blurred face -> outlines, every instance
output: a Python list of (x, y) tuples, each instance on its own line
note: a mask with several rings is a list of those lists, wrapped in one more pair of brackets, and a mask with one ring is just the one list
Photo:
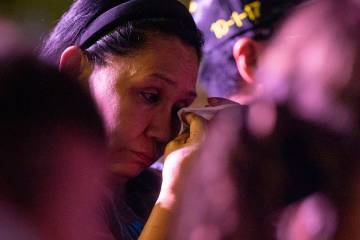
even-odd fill
[(112, 158), (112, 170), (118, 176), (126, 179), (137, 175), (143, 170), (152, 164), (162, 153), (164, 146), (176, 135), (178, 122), (176, 114), (177, 110), (192, 103), (195, 97), (195, 86), (198, 67), (198, 59), (194, 49), (184, 44), (176, 38), (156, 35), (156, 38), (150, 37), (149, 41), (145, 48), (137, 51), (132, 56), (109, 56), (107, 66), (95, 67), (90, 79), (90, 87), (104, 120), (109, 138), (109, 142)]

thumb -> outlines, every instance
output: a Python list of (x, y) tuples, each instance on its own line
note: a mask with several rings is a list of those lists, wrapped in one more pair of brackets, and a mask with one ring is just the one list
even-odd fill
[(198, 143), (202, 142), (202, 141), (204, 137), (207, 126), (207, 120), (199, 116), (192, 113), (190, 113), (185, 116), (186, 120), (190, 127), (190, 131), (189, 136), (186, 142), (191, 144)]
[(186, 142), (189, 137), (189, 133), (186, 132), (178, 136), (166, 145), (164, 153), (164, 158), (166, 159), (169, 154), (174, 151), (184, 146), (185, 146)]

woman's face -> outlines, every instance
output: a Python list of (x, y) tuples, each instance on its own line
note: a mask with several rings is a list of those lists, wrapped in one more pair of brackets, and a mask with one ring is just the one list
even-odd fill
[(130, 178), (136, 176), (143, 170), (152, 164), (162, 153), (164, 146), (176, 135), (178, 122), (176, 114), (177, 110), (192, 103), (196, 96), (195, 87), (198, 68), (198, 60), (195, 49), (184, 44), (175, 37), (167, 37), (157, 34), (155, 38), (150, 36), (148, 43), (145, 48), (137, 51), (132, 56), (111, 56), (107, 58), (108, 64), (104, 66), (95, 67), (90, 78), (90, 88), (103, 117), (108, 135), (112, 159), (112, 169), (119, 177)]

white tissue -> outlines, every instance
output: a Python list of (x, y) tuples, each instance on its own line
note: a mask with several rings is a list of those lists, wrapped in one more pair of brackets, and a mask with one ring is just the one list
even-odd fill
[(211, 120), (218, 111), (231, 107), (234, 107), (239, 105), (235, 103), (228, 103), (230, 104), (225, 104), (213, 107), (209, 106), (210, 107), (188, 107), (180, 109), (177, 114), (181, 122), (181, 127), (178, 135), (182, 134), (185, 129), (188, 128), (188, 124), (186, 122), (183, 118), (184, 114), (187, 113), (193, 113), (207, 120)]
[[(186, 128), (187, 129), (189, 127), (185, 120), (184, 120), (182, 116), (186, 113), (193, 113), (207, 120), (211, 120), (218, 111), (231, 107), (239, 106), (238, 104), (234, 103), (228, 103), (230, 104), (226, 104), (213, 107), (188, 107), (180, 109), (177, 113), (178, 116), (181, 122), (181, 127), (178, 135), (182, 134)], [(163, 167), (163, 163), (164, 159), (162, 155), (151, 167), (152, 168), (157, 169), (161, 171)]]

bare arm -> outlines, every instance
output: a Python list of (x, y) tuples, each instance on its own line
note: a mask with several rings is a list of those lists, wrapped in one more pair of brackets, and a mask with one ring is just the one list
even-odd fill
[(144, 240), (150, 240), (154, 239), (159, 240), (165, 239), (168, 233), (169, 225), (171, 219), (178, 200), (182, 181), (186, 175), (187, 171), (193, 162), (193, 156), (196, 151), (197, 147), (203, 138), (206, 125), (206, 120), (193, 114), (189, 114), (186, 118), (190, 126), (190, 133), (185, 133), (179, 136), (167, 145), (165, 152), (165, 158), (163, 174), (163, 181), (158, 199), (143, 230), (139, 239)]

